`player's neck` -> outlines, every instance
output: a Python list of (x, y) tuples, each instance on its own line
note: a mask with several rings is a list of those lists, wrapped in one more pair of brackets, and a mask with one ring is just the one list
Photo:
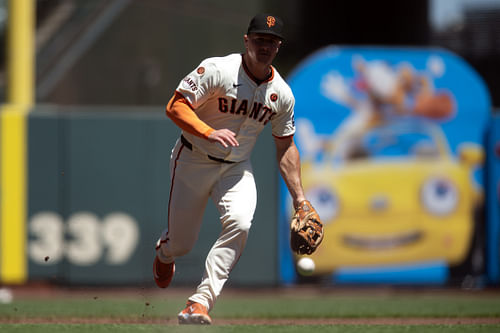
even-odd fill
[(262, 82), (268, 80), (272, 74), (272, 70), (271, 66), (267, 64), (263, 64), (255, 62), (252, 62), (249, 57), (245, 54), (243, 56), (243, 63), (248, 73), (251, 74), (252, 78), (253, 79), (257, 82)]

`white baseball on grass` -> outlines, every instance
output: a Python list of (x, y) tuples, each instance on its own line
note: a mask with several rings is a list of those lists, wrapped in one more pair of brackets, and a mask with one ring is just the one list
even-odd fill
[(0, 288), (0, 304), (8, 304), (12, 302), (13, 300), (13, 295), (11, 290), (6, 288)]
[(304, 258), (299, 259), (296, 265), (297, 265), (297, 269), (300, 275), (306, 276), (310, 275), (314, 272), (315, 268), (315, 264), (313, 260), (312, 259), (307, 257), (302, 257)]

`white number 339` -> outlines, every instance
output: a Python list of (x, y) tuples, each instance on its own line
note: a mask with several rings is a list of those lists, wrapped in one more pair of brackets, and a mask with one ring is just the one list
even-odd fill
[(89, 212), (78, 212), (70, 216), (66, 225), (59, 214), (52, 212), (41, 212), (32, 216), (29, 225), (30, 234), (34, 236), (29, 243), (28, 251), (31, 260), (39, 264), (56, 264), (65, 256), (71, 264), (83, 266), (89, 266), (98, 262), (103, 256), (106, 263), (112, 265), (124, 264), (130, 257), (136, 248), (139, 238), (139, 229), (136, 222), (130, 215), (119, 212), (112, 213), (104, 217), (101, 222), (97, 216)]

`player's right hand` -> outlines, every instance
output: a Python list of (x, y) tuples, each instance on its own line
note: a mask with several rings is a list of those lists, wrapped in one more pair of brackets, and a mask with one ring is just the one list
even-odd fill
[(208, 136), (208, 140), (211, 142), (218, 142), (226, 148), (226, 147), (231, 146), (235, 147), (240, 145), (236, 139), (236, 134), (230, 130), (228, 129), (221, 129), (219, 130), (215, 130)]

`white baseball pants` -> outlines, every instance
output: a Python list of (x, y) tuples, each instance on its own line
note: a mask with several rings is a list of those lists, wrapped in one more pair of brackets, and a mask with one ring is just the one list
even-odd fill
[(194, 147), (190, 150), (178, 140), (172, 152), (170, 164), (171, 184), (168, 212), (168, 228), (163, 233), (157, 244), (157, 255), (162, 262), (169, 263), (189, 252), (196, 243), (201, 226), (205, 208), (209, 198), (214, 202), (219, 212), (222, 231), (210, 251), (206, 259), (204, 276), (195, 293), (188, 299), (202, 304), (211, 311), (232, 269), (237, 262), (244, 249), (256, 206), (257, 194), (250, 160), (230, 164), (214, 161)]

